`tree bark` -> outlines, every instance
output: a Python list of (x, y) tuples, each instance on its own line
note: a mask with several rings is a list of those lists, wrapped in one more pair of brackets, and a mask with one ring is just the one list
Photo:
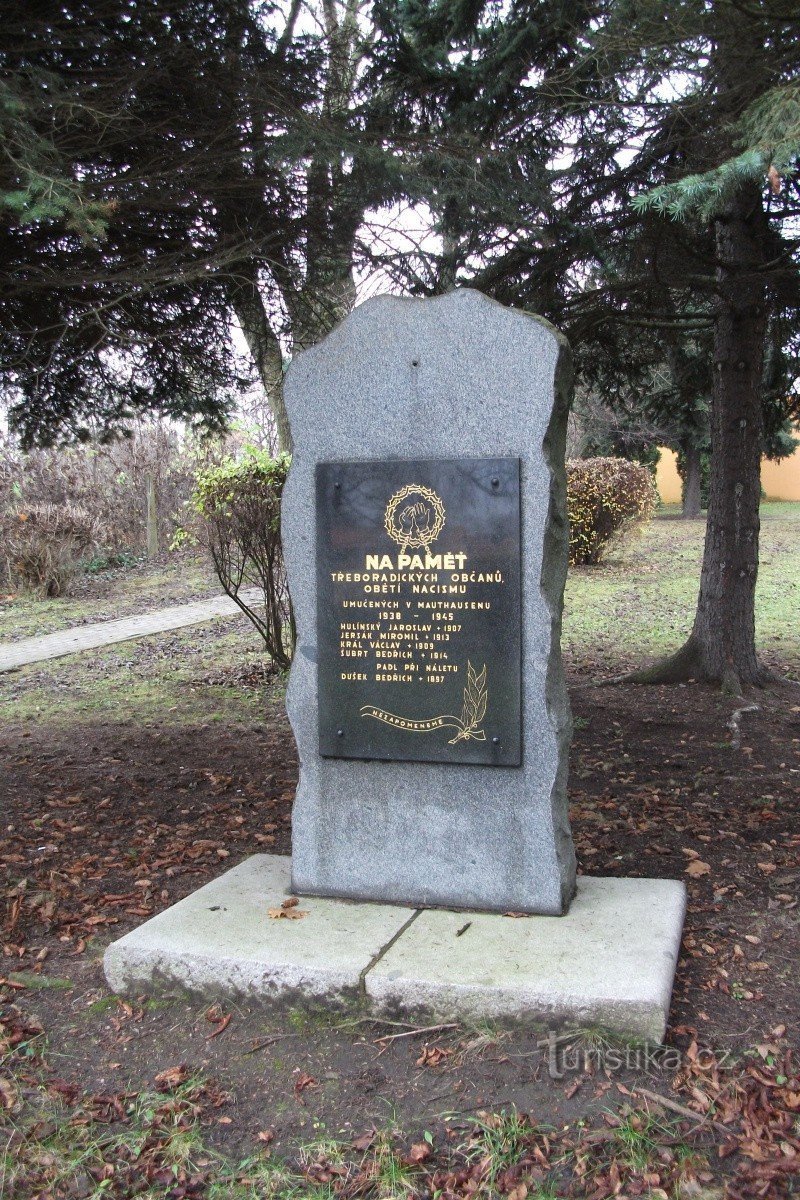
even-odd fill
[(147, 553), (148, 557), (156, 557), (159, 552), (158, 519), (158, 513), (156, 483), (154, 476), (150, 472), (146, 476), (146, 509)]
[(279, 341), (269, 323), (259, 289), (256, 269), (254, 263), (242, 264), (228, 286), (231, 304), (237, 317), (255, 364), (276, 424), (279, 451), (291, 453), (292, 447), (291, 433), (283, 395), (283, 352)]
[(763, 426), (761, 390), (767, 320), (764, 276), (759, 269), (765, 260), (767, 224), (759, 185), (752, 184), (741, 187), (715, 221), (717, 302), (715, 321), (711, 429), (711, 470), (709, 504), (699, 597), (692, 633), (677, 654), (629, 677), (632, 681), (657, 683), (700, 678), (738, 693), (746, 685), (763, 685), (771, 676), (758, 662), (755, 646), (754, 606), (758, 564), (760, 478)]
[(740, 689), (742, 684), (763, 684), (765, 675), (756, 656), (754, 609), (758, 565), (760, 486), (760, 465), (763, 441), (762, 382), (767, 321), (765, 283), (759, 269), (763, 261), (767, 229), (760, 189), (756, 184), (738, 189), (727, 211), (715, 221), (718, 296), (714, 340), (714, 368), (711, 421), (711, 469), (709, 506), (699, 598), (692, 635), (704, 677)]
[(691, 442), (687, 442), (684, 451), (685, 476), (683, 482), (683, 491), (682, 514), (684, 519), (691, 519), (698, 518), (701, 513), (702, 455), (698, 446)]

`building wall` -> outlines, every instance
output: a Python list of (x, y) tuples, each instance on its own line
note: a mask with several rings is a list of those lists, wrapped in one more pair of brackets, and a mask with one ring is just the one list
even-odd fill
[(669, 504), (682, 503), (682, 490), (680, 477), (677, 470), (677, 455), (670, 449), (662, 447), (660, 451), (660, 457), (656, 467), (656, 484), (662, 503)]
[[(800, 446), (792, 456), (777, 463), (763, 459), (761, 466), (761, 483), (767, 498), (771, 500), (800, 501)], [(675, 453), (667, 448), (661, 448), (661, 456), (656, 469), (656, 483), (662, 502), (666, 504), (681, 503), (681, 481), (677, 470)]]
[(761, 469), (761, 478), (762, 486), (768, 499), (800, 501), (800, 446), (792, 456), (778, 463), (762, 460)]

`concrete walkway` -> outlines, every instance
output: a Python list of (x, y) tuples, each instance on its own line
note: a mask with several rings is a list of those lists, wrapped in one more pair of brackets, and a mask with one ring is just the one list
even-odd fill
[[(220, 617), (231, 617), (240, 613), (238, 606), (226, 595), (166, 608), (145, 614), (77, 627), (46, 635), (24, 639), (13, 643), (0, 643), (0, 673), (29, 664), (167, 631), (205, 622)], [(247, 604), (259, 599), (259, 589), (248, 589), (240, 594)]]

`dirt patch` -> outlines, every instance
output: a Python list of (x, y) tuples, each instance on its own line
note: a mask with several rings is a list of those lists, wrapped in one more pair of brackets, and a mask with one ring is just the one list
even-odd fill
[(684, 943), (674, 991), (671, 1018), (673, 1026), (690, 1020), (715, 1044), (743, 1047), (755, 1028), (786, 1022), (796, 1028), (798, 1011), (791, 980), (798, 949), (797, 901), (800, 780), (800, 691), (792, 686), (755, 696), (746, 704), (699, 685), (682, 688), (579, 688), (571, 694), (576, 723), (570, 786), (572, 818), (581, 872), (588, 874), (682, 878), (687, 883), (689, 900)]
[[(255, 851), (287, 853), (298, 760), (279, 697), (274, 696), (263, 723), (220, 725), (11, 725), (0, 731), (6, 884), (3, 970), (7, 1000), (46, 1031), (55, 1075), (79, 1093), (138, 1092), (160, 1072), (183, 1063), (212, 1076), (233, 1097), (230, 1123), (210, 1122), (209, 1138), (226, 1149), (248, 1151), (267, 1126), (278, 1150), (324, 1133), (342, 1138), (392, 1119), (419, 1135), (445, 1110), (468, 1115), (513, 1105), (556, 1128), (581, 1120), (602, 1121), (604, 1111), (628, 1103), (636, 1086), (669, 1095), (675, 1068), (574, 1070), (553, 1079), (541, 1031), (445, 1030), (382, 1042), (386, 1034), (405, 1030), (322, 1014), (272, 1013), (232, 1004), (226, 1012), (182, 1001), (127, 1005), (109, 996), (101, 972), (102, 946)], [(800, 777), (800, 705), (795, 688), (757, 695), (758, 710), (733, 716), (744, 705), (707, 688), (588, 688), (574, 671), (572, 699), (576, 725), (571, 768), (572, 821), (582, 873), (683, 878), (689, 888), (689, 910), (671, 1010), (670, 1045), (684, 1050), (694, 1042), (740, 1056), (760, 1043), (772, 1062), (800, 1026), (794, 973), (798, 952), (797, 898)]]

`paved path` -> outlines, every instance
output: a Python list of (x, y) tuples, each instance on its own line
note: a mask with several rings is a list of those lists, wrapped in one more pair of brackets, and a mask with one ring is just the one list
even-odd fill
[[(46, 635), (24, 639), (13, 643), (0, 643), (0, 672), (14, 669), (35, 662), (55, 658), (128, 640), (176, 629), (221, 617), (230, 617), (241, 612), (235, 603), (225, 595), (210, 599), (166, 608), (145, 614), (77, 627)], [(240, 593), (244, 602), (258, 601), (259, 589), (249, 589)]]

